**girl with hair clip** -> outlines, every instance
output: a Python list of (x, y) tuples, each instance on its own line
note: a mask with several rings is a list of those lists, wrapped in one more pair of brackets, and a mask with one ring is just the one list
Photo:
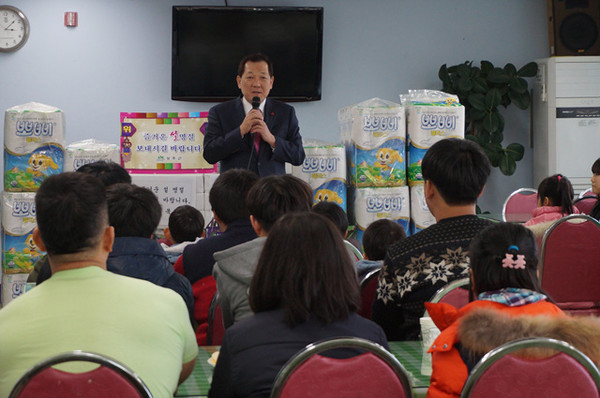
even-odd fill
[[(432, 371), (431, 382), (427, 397), (431, 398), (459, 396), (469, 372), (485, 352), (482, 353), (470, 346), (466, 345), (462, 339), (460, 327), (461, 320), (465, 315), (482, 310), (503, 314), (512, 317), (520, 315), (529, 316), (543, 314), (554, 316), (564, 316), (562, 312), (541, 289), (537, 274), (538, 257), (535, 239), (531, 231), (519, 224), (499, 223), (486, 228), (472, 240), (469, 250), (472, 295), (476, 299), (460, 309), (444, 303), (425, 303), (426, 308), (432, 319), (441, 332), (428, 351), (432, 354)], [(484, 335), (498, 335), (503, 331), (484, 327)]]
[[(314, 212), (295, 212), (283, 216), (271, 227), (249, 287), (249, 303), (254, 314), (227, 328), (213, 376), (209, 397), (269, 397), (276, 376), (282, 366), (295, 354), (309, 344), (327, 338), (353, 336), (370, 340), (388, 349), (385, 333), (377, 324), (356, 314), (361, 302), (358, 282), (353, 263), (347, 253), (341, 234), (330, 220)], [(335, 358), (343, 358), (356, 355), (356, 351), (336, 350)]]
[(538, 202), (538, 207), (532, 213), (532, 218), (524, 224), (531, 229), (537, 239), (541, 239), (548, 228), (557, 220), (565, 216), (572, 214), (579, 214), (579, 210), (573, 206), (574, 190), (569, 180), (560, 174), (556, 174), (546, 178), (539, 183), (537, 196)]

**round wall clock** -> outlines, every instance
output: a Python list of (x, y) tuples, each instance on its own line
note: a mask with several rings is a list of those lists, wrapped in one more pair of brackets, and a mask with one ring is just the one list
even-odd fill
[(18, 9), (14, 7), (5, 5), (0, 5), (0, 52), (8, 52), (15, 51), (22, 47), (28, 39), (29, 33), (29, 23), (27, 17)]

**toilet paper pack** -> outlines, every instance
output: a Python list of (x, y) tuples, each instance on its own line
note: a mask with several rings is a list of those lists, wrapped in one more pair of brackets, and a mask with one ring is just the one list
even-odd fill
[(26, 290), (28, 274), (3, 274), (2, 277), (2, 295), (1, 293), (2, 306), (5, 306), (14, 299), (25, 293)]
[(410, 231), (412, 235), (436, 223), (436, 220), (429, 210), (425, 199), (424, 190), (424, 185), (410, 186)]
[(36, 225), (35, 193), (23, 192), (5, 192), (2, 193), (2, 228), (7, 232), (14, 235), (23, 235), (29, 233)]
[(83, 165), (99, 161), (111, 161), (120, 164), (120, 149), (118, 145), (106, 143), (92, 139), (91, 139), (70, 143), (65, 149), (65, 156), (64, 171), (74, 171)]
[(458, 101), (456, 96), (441, 92), (428, 90), (414, 90), (403, 103), (407, 106), (408, 163), (407, 170), (407, 178), (410, 186), (423, 180), (421, 169), (421, 162), (427, 150), (438, 141), (448, 138), (464, 138), (465, 120), (465, 108)]
[(3, 229), (2, 232), (2, 248), (3, 246), (2, 270), (4, 274), (9, 274), (30, 273), (34, 265), (45, 253), (40, 250), (36, 245), (33, 238), (33, 229), (24, 234), (13, 234)]
[(353, 216), (356, 226), (356, 235), (357, 239), (361, 240), (365, 230), (371, 223), (380, 219), (389, 219), (402, 225), (408, 236), (409, 234), (410, 203), (409, 196), (409, 189), (407, 185), (402, 187), (359, 188), (353, 189)]
[(349, 179), (352, 184), (357, 187), (398, 186), (406, 185), (406, 168), (405, 164), (406, 154), (405, 144), (406, 136), (405, 108), (399, 104), (377, 98), (373, 98), (356, 105), (345, 107), (338, 111), (338, 122), (342, 139), (346, 147)]
[(35, 191), (47, 176), (62, 173), (64, 157), (64, 114), (60, 109), (47, 105), (32, 102), (7, 109), (5, 113), (4, 134), (4, 190), (9, 191)]
[(33, 240), (33, 230), (36, 225), (35, 193), (2, 192), (2, 245), (3, 249), (2, 258), (2, 265), (3, 273), (7, 274), (28, 273), (32, 270), (35, 263), (44, 253), (36, 246)]
[(292, 166), (292, 175), (296, 176), (309, 184), (313, 190), (313, 204), (322, 201), (334, 202), (340, 205), (346, 212), (347, 206), (346, 175), (346, 160), (345, 149), (343, 145), (330, 144), (318, 141), (310, 141), (304, 143), (304, 149), (306, 156), (302, 166)]

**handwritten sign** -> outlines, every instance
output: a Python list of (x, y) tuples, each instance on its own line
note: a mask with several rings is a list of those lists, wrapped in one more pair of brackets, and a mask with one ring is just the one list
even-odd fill
[(189, 205), (198, 208), (197, 199), (197, 180), (195, 175), (166, 175), (132, 174), (132, 182), (137, 185), (147, 188), (153, 192), (158, 198), (162, 208), (162, 214), (159, 226), (167, 226), (170, 214), (178, 207), (182, 205)]

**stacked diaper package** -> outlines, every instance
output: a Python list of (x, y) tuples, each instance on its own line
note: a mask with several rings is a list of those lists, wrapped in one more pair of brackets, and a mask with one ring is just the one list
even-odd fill
[(406, 157), (406, 129), (405, 108), (400, 104), (377, 98), (373, 98), (355, 105), (344, 107), (338, 111), (338, 120), (342, 141), (346, 149), (349, 182), (351, 186), (350, 193), (351, 200), (350, 219), (356, 226), (356, 238), (362, 241), (362, 235), (370, 223), (382, 218), (392, 219), (402, 225), (408, 233), (409, 214), (409, 190), (407, 186), (405, 161)]
[(7, 109), (5, 113), (4, 130), (4, 187), (2, 207), (2, 274), (1, 295), (2, 305), (5, 305), (24, 291), (27, 277), (37, 259), (43, 255), (33, 242), (32, 231), (36, 224), (34, 199), (35, 192), (46, 177), (63, 172), (65, 139), (64, 128), (64, 113), (56, 107), (32, 102)]
[(465, 114), (465, 109), (458, 101), (457, 96), (438, 91), (428, 90), (411, 90), (407, 95), (400, 95), (401, 103), (406, 106), (407, 118), (407, 135), (408, 145), (407, 180), (410, 187), (411, 207), (411, 233), (415, 233), (435, 223), (435, 219), (427, 207), (424, 196), (423, 181), (421, 170), (421, 162), (428, 149), (435, 143), (443, 139), (452, 138), (464, 138)]
[(323, 201), (334, 202), (341, 206), (347, 212), (346, 161), (345, 147), (340, 144), (332, 144), (316, 140), (304, 140), (303, 145), (306, 156), (302, 166), (292, 166), (291, 171), (292, 175), (296, 176), (309, 184), (313, 190), (313, 204)]
[(65, 151), (65, 156), (64, 171), (74, 171), (83, 165), (99, 161), (111, 161), (120, 164), (120, 148), (118, 145), (101, 142), (94, 139), (88, 139), (81, 141), (72, 143), (66, 146)]

